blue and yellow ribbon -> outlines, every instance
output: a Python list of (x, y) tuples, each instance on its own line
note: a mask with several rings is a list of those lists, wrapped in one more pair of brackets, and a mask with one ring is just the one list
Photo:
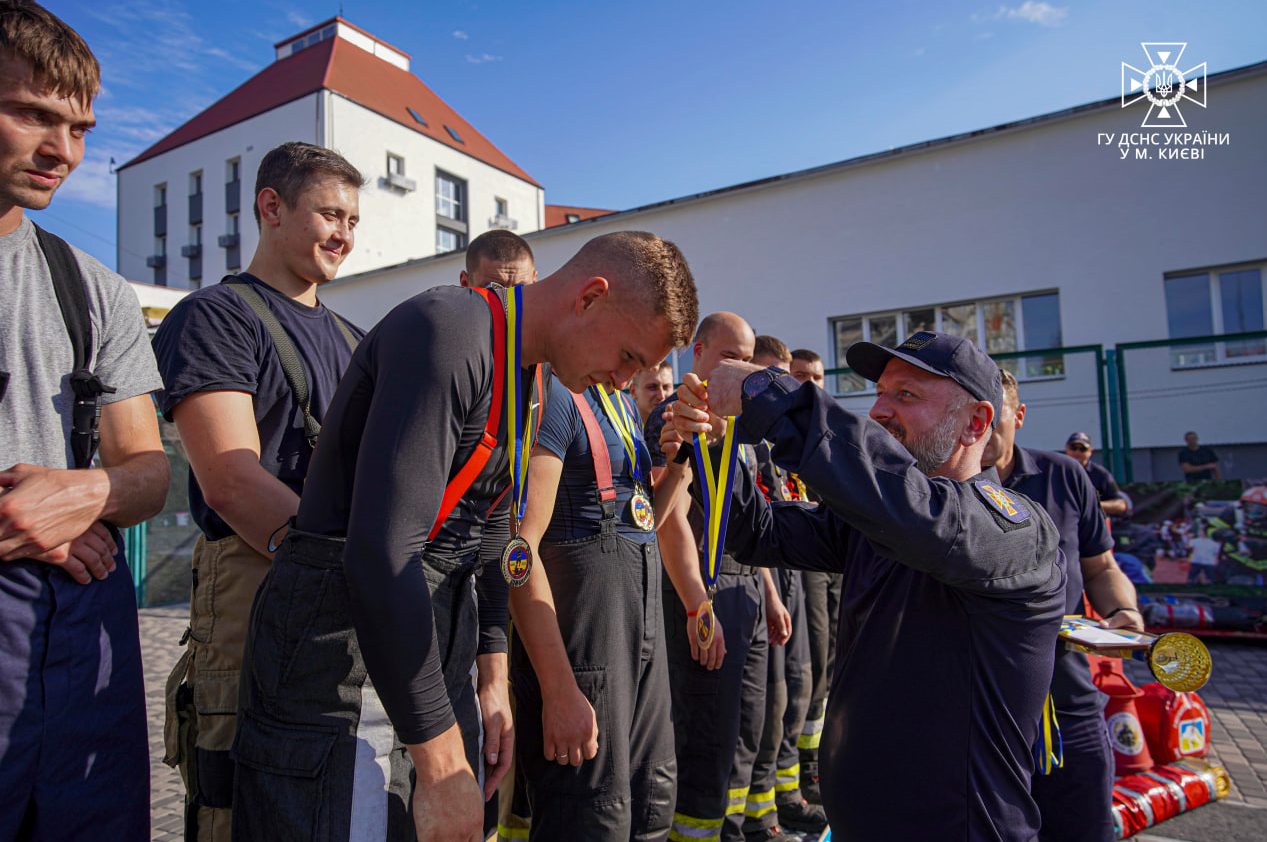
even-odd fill
[(694, 434), (694, 450), (698, 469), (704, 481), (702, 485), (704, 508), (707, 522), (706, 539), (706, 577), (705, 586), (711, 588), (715, 583), (720, 567), (731, 497), (731, 492), (736, 468), (735, 417), (727, 417), (727, 427), (722, 442), (722, 451), (716, 473), (714, 473), (706, 441), (700, 434)]
[(626, 410), (624, 402), (618, 394), (616, 398), (614, 408), (611, 400), (602, 386), (596, 385), (591, 387), (598, 396), (602, 404), (604, 411), (620, 439), (627, 455), (631, 470), (631, 474), (635, 484), (642, 485), (641, 468), (638, 457), (639, 451), (633, 434), (634, 426), (630, 416)]
[(514, 514), (516, 522), (522, 519), (526, 510), (530, 437), (529, 432), (532, 428), (533, 408), (529, 407), (528, 415), (522, 427), (518, 423), (520, 407), (524, 406), (525, 398), (521, 363), (522, 357), (522, 285), (514, 285), (507, 293), (507, 334), (511, 339), (507, 356), (506, 389), (508, 442)]
[(1034, 746), (1034, 753), (1038, 774), (1047, 775), (1063, 766), (1063, 744), (1053, 699), (1049, 692), (1044, 705), (1039, 742)]

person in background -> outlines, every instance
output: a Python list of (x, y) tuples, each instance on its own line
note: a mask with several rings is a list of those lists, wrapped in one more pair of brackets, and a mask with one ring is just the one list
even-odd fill
[(666, 361), (637, 373), (629, 389), (637, 408), (643, 425), (645, 425), (652, 410), (672, 394), (673, 386), (673, 372), (671, 363)]
[[(1143, 631), (1144, 625), (1131, 581), (1119, 568), (1112, 553), (1113, 541), (1093, 487), (1085, 471), (1072, 460), (1059, 454), (1021, 447), (1014, 441), (1026, 418), (1026, 405), (1019, 400), (1017, 380), (1008, 370), (1001, 370), (1004, 399), (998, 423), (982, 458), (983, 465), (993, 465), (1003, 485), (1042, 506), (1058, 529), (1060, 548), (1068, 562), (1064, 610), (1067, 615), (1085, 614), (1084, 597), (1105, 620), (1105, 626)], [(1116, 838), (1112, 814), (1114, 762), (1103, 712), (1107, 697), (1095, 687), (1086, 655), (1057, 644), (1050, 692), (1059, 726), (1063, 763), (1046, 774), (1034, 773), (1030, 787), (1042, 817), (1039, 839), (1043, 842), (1114, 842)]]
[(1090, 460), (1094, 452), (1090, 436), (1084, 432), (1074, 432), (1067, 440), (1064, 450), (1065, 454), (1082, 465), (1098, 495), (1099, 506), (1106, 516), (1118, 516), (1128, 514), (1128, 502), (1121, 492), (1112, 473), (1106, 468)]
[(1197, 433), (1190, 431), (1184, 434), (1185, 447), (1178, 452), (1178, 462), (1186, 481), (1192, 482), (1210, 480), (1222, 480), (1219, 457), (1213, 449), (1207, 446), (1199, 445)]

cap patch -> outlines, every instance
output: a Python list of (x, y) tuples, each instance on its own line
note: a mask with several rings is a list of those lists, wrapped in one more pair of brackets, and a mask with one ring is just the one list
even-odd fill
[(1030, 514), (1026, 507), (1016, 498), (990, 481), (980, 480), (972, 483), (985, 502), (1000, 515), (1011, 523), (1019, 524), (1029, 520)]
[(922, 331), (915, 334), (910, 337), (898, 347), (898, 350), (906, 350), (919, 351), (936, 338), (936, 334), (926, 331)]

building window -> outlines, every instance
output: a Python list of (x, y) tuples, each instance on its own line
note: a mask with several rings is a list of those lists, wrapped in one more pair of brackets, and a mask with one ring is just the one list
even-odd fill
[(508, 201), (502, 198), (495, 198), (495, 215), (498, 217), (509, 217), (508, 208)]
[(460, 144), (465, 144), (458, 132), (451, 127), (446, 125), (445, 128), (447, 132), (451, 137), (455, 141)]
[(167, 286), (166, 268), (167, 250), (167, 236), (155, 236), (154, 254), (148, 257), (146, 261), (148, 267), (153, 268), (153, 283), (157, 286)]
[(427, 123), (417, 111), (411, 107), (407, 107), (408, 112), (415, 122), (424, 127), (428, 127)]
[(466, 183), (462, 180), (443, 172), (437, 171), (436, 178), (436, 212), (438, 216), (452, 220), (466, 222), (465, 205)]
[(567, 213), (566, 216), (566, 222), (570, 224), (571, 223), (576, 223), (580, 221), (579, 215), (575, 213)]
[(203, 274), (202, 267), (202, 225), (192, 225), (190, 231), (190, 242), (182, 251), (183, 255), (188, 258), (189, 266), (190, 289), (198, 289)]
[[(1164, 279), (1164, 285), (1170, 338), (1177, 339), (1262, 331), (1266, 322), (1262, 278), (1264, 265), (1215, 269), (1211, 271), (1170, 276)], [(1171, 349), (1171, 367), (1179, 368), (1240, 362), (1259, 362), (1267, 358), (1267, 339), (1259, 338), (1239, 341), (1177, 346)]]
[(190, 173), (190, 193), (188, 199), (189, 225), (199, 225), (203, 220), (203, 203), (202, 180), (202, 171)]
[(416, 181), (405, 177), (405, 157), (387, 151), (387, 172), (386, 183), (391, 187), (407, 192), (413, 191), (416, 187)]
[(154, 235), (159, 238), (167, 235), (167, 188), (165, 184), (155, 186), (154, 225)]
[(226, 234), (222, 241), (225, 247), (226, 270), (236, 271), (241, 269), (240, 228), (240, 215), (235, 213), (227, 215), (226, 224)]
[[(867, 341), (887, 347), (896, 347), (910, 335), (925, 330), (935, 330), (966, 338), (993, 354), (1061, 347), (1062, 339), (1058, 292), (980, 301), (920, 307), (901, 311), (842, 317), (831, 320), (835, 343), (835, 367), (847, 367), (846, 351), (854, 342)], [(1005, 359), (999, 363), (1022, 379), (1064, 376), (1063, 354)], [(872, 387), (858, 374), (851, 372), (836, 376), (836, 395), (870, 391)]]
[(437, 227), (436, 232), (436, 253), (439, 254), (458, 250), (466, 247), (466, 235), (441, 227)]
[(241, 198), (240, 159), (236, 158), (226, 161), (225, 204), (225, 212), (229, 214), (240, 213)]

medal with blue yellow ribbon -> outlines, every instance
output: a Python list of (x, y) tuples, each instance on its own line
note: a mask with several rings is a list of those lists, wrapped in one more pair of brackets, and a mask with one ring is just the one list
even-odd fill
[(507, 441), (511, 476), (511, 512), (512, 535), (502, 554), (502, 574), (510, 586), (519, 587), (527, 583), (531, 572), (533, 559), (530, 545), (518, 535), (518, 526), (526, 510), (527, 496), (529, 453), (533, 414), (536, 408), (530, 405), (523, 425), (519, 424), (520, 412), (526, 400), (521, 366), (522, 352), (522, 285), (514, 285), (507, 293), (507, 319), (508, 351), (506, 358)]
[(715, 626), (711, 598), (720, 568), (737, 459), (737, 446), (735, 442), (735, 416), (726, 418), (727, 426), (722, 441), (722, 450), (716, 472), (714, 472), (706, 441), (698, 433), (694, 435), (694, 450), (698, 472), (702, 478), (701, 487), (706, 520), (705, 565), (705, 583), (709, 596), (693, 614), (695, 620), (697, 641), (702, 649), (711, 647)]
[(638, 457), (639, 451), (633, 434), (634, 428), (631, 417), (627, 412), (623, 400), (617, 395), (614, 405), (602, 386), (596, 385), (591, 387), (599, 397), (607, 417), (620, 438), (630, 465), (634, 488), (629, 504), (631, 519), (640, 529), (650, 532), (654, 527), (654, 510), (642, 480), (641, 468)]

